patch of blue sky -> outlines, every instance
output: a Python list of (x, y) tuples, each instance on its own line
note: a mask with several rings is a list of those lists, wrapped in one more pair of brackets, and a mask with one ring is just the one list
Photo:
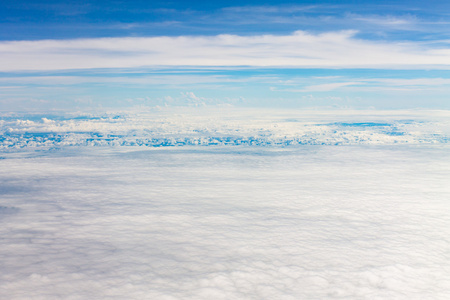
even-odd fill
[[(382, 109), (426, 107), (431, 108), (449, 108), (447, 97), (450, 87), (450, 80), (446, 70), (387, 70), (365, 69), (270, 69), (260, 68), (218, 69), (183, 69), (174, 68), (165, 70), (150, 69), (132, 70), (85, 70), (71, 71), (19, 73), (0, 73), (0, 94), (4, 100), (2, 104), (4, 109), (19, 108), (20, 99), (24, 100), (23, 107), (35, 106), (41, 108), (54, 108), (95, 106), (110, 107), (142, 105), (191, 105), (196, 103), (215, 104), (228, 104), (240, 106), (297, 107), (327, 106), (361, 108), (373, 107)], [(15, 102), (9, 103), (12, 98)]]
[(342, 1), (338, 4), (334, 1), (291, 1), (286, 3), (273, 1), (248, 1), (222, 1), (218, 2), (206, 1), (92, 1), (75, 2), (47, 1), (17, 1), (2, 5), (0, 16), (3, 30), (0, 30), (0, 39), (6, 40), (29, 39), (132, 36), (189, 35), (213, 35), (227, 33), (246, 35), (261, 33), (273, 33), (284, 34), (298, 30), (321, 32), (333, 30), (345, 30), (358, 28), (362, 37), (389, 39), (427, 40), (431, 38), (444, 37), (448, 38), (448, 17), (445, 13), (449, 8), (448, 2), (435, 1), (430, 5), (416, 1), (401, 2), (397, 1), (379, 1), (375, 4), (371, 1)]

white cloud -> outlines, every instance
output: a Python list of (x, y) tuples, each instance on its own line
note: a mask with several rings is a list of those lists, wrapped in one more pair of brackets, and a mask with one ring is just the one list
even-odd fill
[(351, 14), (348, 14), (348, 17), (353, 19), (357, 21), (360, 21), (379, 26), (388, 27), (391, 29), (418, 30), (416, 29), (418, 22), (417, 18), (413, 16), (405, 16), (401, 17), (395, 16), (391, 16), (371, 15), (367, 16)]
[[(450, 295), (450, 263), (448, 255), (450, 229), (449, 188), (450, 153), (445, 145), (400, 146), (362, 146), (340, 147), (320, 146), (291, 148), (234, 147), (150, 149), (117, 147), (31, 151), (22, 150), (1, 154), (0, 165), (0, 259), (2, 263), (0, 274), (0, 298), (12, 300), (39, 299), (369, 299), (448, 299)], [(344, 116), (333, 113), (317, 112), (315, 121), (371, 119), (366, 111)], [(403, 118), (409, 115), (399, 111), (377, 117)], [(298, 120), (306, 119), (311, 115), (305, 112)], [(238, 117), (241, 122), (252, 122)], [(261, 120), (255, 127), (265, 123)]]
[(271, 6), (268, 5), (264, 6), (241, 6), (227, 7), (220, 10), (224, 12), (229, 13), (234, 15), (238, 13), (253, 14), (272, 14), (285, 13), (290, 14), (294, 13), (303, 12), (313, 11), (324, 6), (314, 5), (302, 5), (304, 6), (296, 5), (285, 5)]
[(244, 66), (267, 67), (303, 67), (338, 68), (448, 68), (450, 64), (450, 54), (448, 49), (436, 49), (415, 42), (403, 43), (370, 41), (355, 38), (355, 31), (331, 32), (316, 35), (300, 31), (290, 35), (277, 35), (240, 36), (234, 35), (128, 38), (110, 38), (67, 40), (11, 41), (0, 43), (0, 71), (85, 69), (98, 68), (131, 68), (147, 66), (194, 66), (198, 67), (219, 66), (227, 67)]
[(143, 76), (86, 76), (82, 75), (74, 76), (35, 76), (31, 75), (0, 78), (0, 88), (5, 94), (10, 90), (14, 92), (17, 90), (23, 90), (24, 86), (31, 85), (51, 86), (53, 88), (59, 86), (89, 84), (95, 83), (120, 85), (127, 86), (178, 86), (179, 88), (199, 86), (206, 87), (213, 89), (218, 86), (223, 86), (231, 84), (248, 83), (261, 83), (273, 85), (269, 89), (273, 91), (300, 92), (323, 92), (337, 90), (341, 88), (349, 87), (354, 90), (375, 89), (379, 90), (397, 88), (402, 89), (406, 91), (414, 89), (426, 90), (450, 88), (450, 79), (438, 77), (430, 78), (356, 78), (339, 76), (303, 77), (294, 77), (289, 79), (285, 79), (281, 76), (251, 76), (243, 78), (235, 77), (231, 75), (197, 74), (192, 74), (188, 71), (184, 74), (151, 74)]
[[(446, 144), (450, 136), (450, 128), (448, 120), (449, 113), (445, 111), (422, 111), (418, 112), (404, 111), (402, 117), (398, 119), (399, 112), (395, 112), (391, 117), (392, 112), (345, 111), (317, 112), (306, 110), (268, 110), (229, 108), (209, 106), (212, 100), (199, 97), (191, 92), (184, 92), (179, 99), (167, 98), (163, 101), (170, 105), (182, 102), (186, 107), (169, 107), (156, 110), (143, 107), (138, 108), (139, 114), (132, 110), (128, 113), (116, 113), (89, 115), (81, 115), (74, 114), (56, 119), (46, 115), (38, 117), (32, 115), (22, 117), (12, 118), (7, 114), (0, 114), (5, 120), (0, 125), (0, 134), (4, 136), (0, 142), (0, 149), (40, 148), (74, 146), (112, 146), (116, 145), (149, 147), (160, 146), (225, 145), (274, 146), (285, 145), (350, 145), (373, 144), (383, 145), (392, 144)], [(302, 101), (319, 102), (313, 98), (306, 96)], [(332, 101), (343, 102), (338, 97)], [(418, 122), (402, 121), (406, 119)], [(141, 99), (144, 104), (148, 99)]]
[[(279, 81), (279, 88), (275, 87), (269, 88), (273, 91), (302, 92), (323, 92), (336, 90), (345, 87), (351, 88), (352, 90), (367, 91), (387, 91), (391, 90), (406, 91), (415, 91), (419, 90), (423, 91), (428, 90), (445, 90), (450, 88), (450, 79), (437, 77), (433, 78), (413, 78), (411, 79), (401, 78), (347, 78), (340, 76), (331, 76), (327, 77), (294, 78), (289, 80)], [(284, 85), (290, 88), (283, 88)], [(338, 83), (334, 81), (339, 80)], [(305, 84), (307, 81), (309, 84)], [(317, 84), (311, 84), (313, 82)]]
[[(74, 85), (88, 83), (109, 83), (116, 84), (139, 85), (170, 85), (174, 84), (185, 85), (190, 85), (203, 83), (213, 84), (211, 83), (239, 82), (248, 81), (252, 79), (240, 79), (232, 78), (229, 76), (205, 74), (206, 75), (194, 75), (186, 71), (186, 74), (174, 75), (169, 73), (165, 74), (159, 74), (140, 76), (86, 76), (82, 75), (74, 76), (34, 76), (8, 77), (0, 78), (0, 84), (19, 84), (28, 85), (32, 84), (45, 85)], [(15, 87), (6, 86), (5, 88), (13, 88)]]
[(444, 78), (415, 78), (411, 79), (397, 78), (375, 78), (371, 79), (365, 79), (361, 81), (367, 82), (371, 82), (391, 86), (415, 86), (413, 87), (422, 86), (450, 86), (450, 79)]
[(305, 86), (304, 88), (298, 89), (287, 89), (277, 90), (279, 91), (300, 92), (323, 92), (332, 91), (343, 87), (359, 85), (363, 84), (362, 82), (354, 81), (350, 82), (340, 82), (328, 83), (313, 85)]

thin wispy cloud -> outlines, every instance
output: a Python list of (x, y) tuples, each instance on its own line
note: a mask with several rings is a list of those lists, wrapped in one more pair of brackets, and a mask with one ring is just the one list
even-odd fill
[(291, 14), (293, 13), (316, 12), (320, 11), (326, 8), (322, 5), (279, 5), (267, 6), (269, 5), (264, 6), (241, 6), (227, 7), (220, 10), (222, 12), (229, 14), (244, 13), (249, 14), (247, 13), (254, 14), (274, 14), (287, 13)]
[(417, 26), (420, 22), (415, 16), (409, 15), (404, 16), (382, 15), (362, 15), (348, 14), (348, 17), (354, 20), (364, 22), (373, 25), (377, 26), (386, 27), (392, 30), (398, 29), (405, 30), (417, 30)]
[(307, 30), (317, 32), (326, 32), (332, 30), (360, 30), (362, 35), (368, 35), (372, 38), (381, 36), (394, 40), (398, 38), (397, 34), (403, 33), (402, 39), (410, 40), (427, 39), (431, 34), (440, 38), (449, 37), (445, 25), (448, 19), (441, 5), (435, 5), (424, 10), (423, 4), (410, 2), (408, 6), (393, 3), (389, 5), (377, 4), (354, 5), (344, 2), (337, 4), (323, 1), (312, 5), (302, 4), (271, 3), (267, 2), (263, 5), (255, 5), (255, 3), (231, 3), (227, 6), (211, 3), (206, 6), (198, 3), (186, 5), (185, 3), (151, 1), (140, 5), (132, 1), (103, 5), (98, 1), (87, 1), (83, 4), (73, 3), (52, 3), (42, 4), (30, 3), (24, 7), (19, 4), (9, 4), (5, 6), (3, 15), (5, 30), (0, 32), (0, 39), (6, 40), (27, 39), (72, 38), (142, 36), (161, 36), (237, 34), (243, 35), (262, 34), (287, 34), (296, 30)]
[[(359, 85), (364, 84), (361, 82), (336, 82), (334, 83), (328, 83), (313, 85), (305, 86), (304, 88), (296, 89), (289, 88), (287, 89), (283, 89), (280, 91), (297, 92), (326, 92), (331, 91), (345, 87)], [(275, 90), (277, 89), (272, 89)]]

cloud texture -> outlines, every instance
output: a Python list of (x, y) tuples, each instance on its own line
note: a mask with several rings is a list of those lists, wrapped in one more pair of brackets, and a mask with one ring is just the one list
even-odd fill
[(80, 149), (76, 151), (3, 153), (0, 162), (0, 190), (2, 202), (0, 209), (0, 262), (0, 298), (17, 299), (353, 299), (444, 299), (450, 297), (449, 221), (449, 151), (444, 146), (354, 146), (350, 147), (308, 146), (297, 148), (165, 148), (141, 151), (118, 149)]
[(203, 67), (218, 66), (231, 67), (242, 66), (265, 67), (332, 68), (336, 67), (345, 68), (448, 68), (450, 64), (450, 51), (448, 47), (435, 47), (419, 42), (383, 42), (358, 39), (355, 31), (330, 32), (318, 34), (297, 31), (290, 35), (268, 35), (242, 36), (225, 34), (214, 36), (145, 37), (80, 39), (66, 40), (12, 41), (0, 42), (0, 54), (3, 58), (0, 63), (0, 71), (49, 70), (108, 68), (126, 68), (171, 66), (184, 67), (188, 66)]
[(194, 107), (170, 108), (141, 108), (137, 111), (98, 114), (34, 115), (2, 114), (0, 122), (0, 149), (9, 150), (24, 148), (45, 148), (75, 146), (129, 146), (152, 147), (192, 146), (197, 145), (209, 146), (222, 145), (235, 146), (239, 145), (258, 146), (338, 145), (385, 144), (447, 144), (450, 140), (448, 111), (335, 111), (240, 109), (225, 107), (200, 107), (206, 103), (192, 93), (186, 93)]

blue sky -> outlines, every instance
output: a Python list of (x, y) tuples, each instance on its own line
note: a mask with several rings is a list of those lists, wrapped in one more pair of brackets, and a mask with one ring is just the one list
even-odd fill
[(0, 4), (0, 110), (42, 110), (132, 106), (226, 104), (239, 106), (369, 108), (391, 109), (404, 108), (450, 108), (450, 77), (448, 71), (450, 67), (450, 5), (444, 1), (294, 1), (287, 2), (270, 1), (12, 1)]

